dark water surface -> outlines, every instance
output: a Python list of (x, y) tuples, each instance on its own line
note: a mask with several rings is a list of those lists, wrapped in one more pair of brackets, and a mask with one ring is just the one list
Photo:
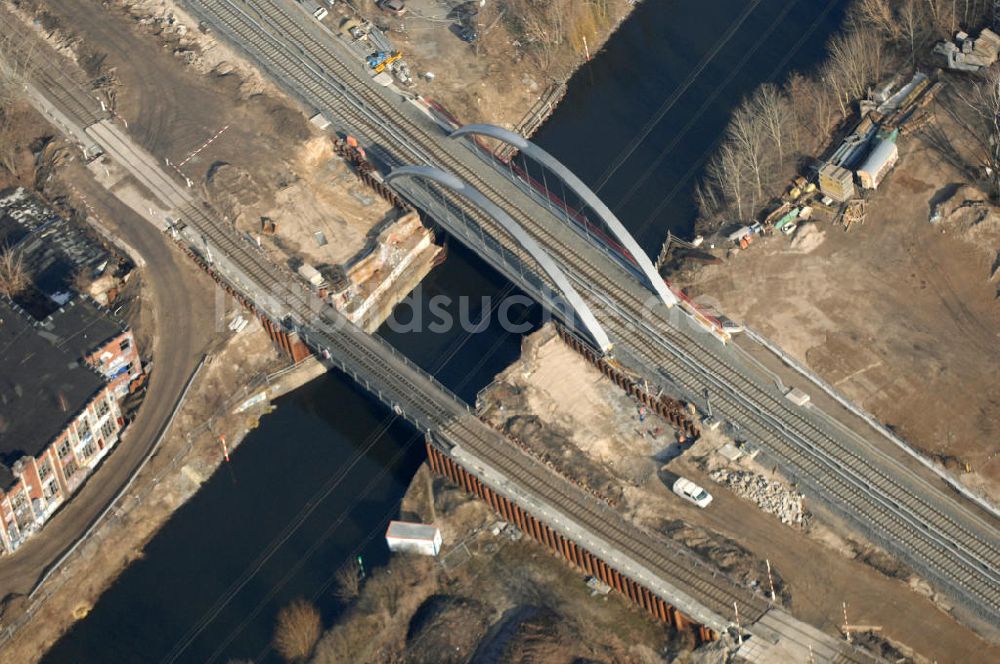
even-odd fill
[(600, 195), (649, 254), (656, 256), (668, 229), (683, 236), (692, 232), (695, 214), (691, 192), (735, 105), (764, 81), (782, 83), (792, 70), (807, 71), (823, 58), (828, 37), (840, 24), (847, 1), (841, 0), (682, 0), (647, 0), (639, 5), (602, 52), (574, 75), (565, 100), (533, 139), (559, 158)]
[[(46, 663), (225, 662), (236, 658), (278, 661), (268, 647), (278, 609), (298, 596), (315, 599), (329, 625), (341, 607), (331, 591), (332, 575), (342, 563), (361, 552), (369, 569), (385, 561), (384, 523), (398, 514), (398, 503), (423, 456), (423, 440), (340, 374), (330, 374), (282, 399), (221, 470), (158, 533), (144, 553), (100, 599), (88, 617), (76, 625), (46, 656)], [(667, 228), (686, 234), (694, 223), (690, 187), (736, 102), (763, 80), (782, 80), (790, 68), (807, 68), (821, 56), (824, 42), (841, 20), (845, 0), (727, 0), (695, 1), (645, 0), (598, 57), (574, 76), (565, 102), (535, 138), (596, 187), (650, 253), (656, 252)], [(379, 333), (468, 401), (519, 354), (520, 335), (504, 332), (494, 320), (473, 335), (456, 326), (448, 333), (414, 333), (383, 328)], [(453, 242), (448, 260), (424, 282), (416, 309), (424, 316), (431, 296), (472, 297), (467, 318), (478, 321), (483, 298), (511, 294), (507, 281)], [(514, 309), (514, 315), (536, 326), (541, 312), (536, 306)], [(405, 324), (413, 314), (408, 308), (397, 317)], [(637, 136), (636, 148), (614, 168)]]

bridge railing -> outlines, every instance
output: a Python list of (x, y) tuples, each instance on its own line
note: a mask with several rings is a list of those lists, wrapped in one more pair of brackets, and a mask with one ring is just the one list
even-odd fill
[(467, 137), (467, 147), (483, 161), (502, 174), (524, 192), (549, 210), (558, 218), (563, 219), (568, 227), (596, 248), (602, 251), (625, 269), (641, 280), (645, 278), (638, 268), (635, 260), (622, 245), (609, 236), (600, 226), (595, 224), (579, 209), (572, 208), (563, 198), (551, 192), (545, 184), (538, 181), (513, 161), (503, 161), (479, 140), (474, 137)]

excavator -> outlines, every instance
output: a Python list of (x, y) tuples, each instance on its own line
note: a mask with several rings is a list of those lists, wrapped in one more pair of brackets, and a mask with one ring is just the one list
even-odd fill
[(395, 51), (391, 53), (386, 51), (378, 51), (368, 56), (366, 60), (368, 65), (376, 74), (382, 72), (394, 62), (395, 62), (403, 57), (401, 52)]

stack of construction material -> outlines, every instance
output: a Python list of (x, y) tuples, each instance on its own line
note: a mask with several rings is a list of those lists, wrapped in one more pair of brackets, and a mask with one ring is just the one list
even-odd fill
[(853, 177), (850, 171), (834, 164), (828, 163), (819, 170), (819, 182), (821, 193), (839, 202), (845, 202), (853, 198), (855, 193)]
[(965, 71), (977, 71), (982, 68), (991, 66), (1000, 57), (1000, 36), (985, 27), (974, 41), (968, 34), (961, 32), (957, 34), (954, 42), (938, 42), (932, 51), (945, 57), (947, 68)]

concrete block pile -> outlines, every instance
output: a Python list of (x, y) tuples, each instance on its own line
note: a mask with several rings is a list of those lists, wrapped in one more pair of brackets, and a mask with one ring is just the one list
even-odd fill
[(779, 518), (781, 522), (787, 525), (802, 526), (804, 514), (803, 495), (790, 489), (780, 482), (771, 480), (752, 472), (719, 468), (708, 473), (713, 480), (727, 487), (739, 496), (754, 503), (762, 510)]

